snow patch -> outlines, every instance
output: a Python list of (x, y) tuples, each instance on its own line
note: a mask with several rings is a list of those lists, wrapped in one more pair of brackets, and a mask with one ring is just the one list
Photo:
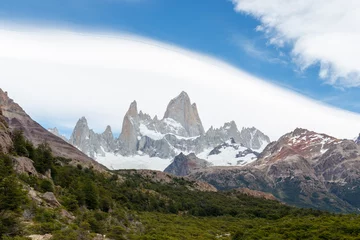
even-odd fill
[(219, 154), (209, 155), (209, 153), (214, 149), (207, 149), (201, 153), (196, 156), (200, 158), (208, 161), (209, 162), (214, 166), (242, 166), (250, 163), (258, 159), (255, 154), (251, 153), (250, 153), (242, 157), (240, 157), (236, 158), (236, 155), (240, 152), (247, 150), (248, 149), (237, 144), (238, 148), (239, 149), (236, 149), (231, 146), (226, 147), (222, 147)]
[(183, 126), (178, 122), (171, 118), (164, 118), (163, 121), (170, 129), (171, 131), (177, 133), (175, 134), (179, 134), (181, 132), (179, 131), (183, 131), (185, 130)]
[(140, 124), (139, 128), (140, 132), (143, 136), (147, 136), (152, 139), (155, 140), (159, 140), (163, 139), (165, 135), (162, 134), (156, 131), (148, 129), (144, 124)]
[[(97, 156), (96, 161), (110, 169), (114, 170), (123, 169), (143, 169), (156, 170), (163, 171), (171, 163), (171, 159), (163, 159), (156, 157), (151, 157), (147, 155), (143, 155), (125, 156), (119, 155), (112, 153), (107, 152), (104, 156)], [(138, 154), (143, 154), (142, 152), (138, 152)]]

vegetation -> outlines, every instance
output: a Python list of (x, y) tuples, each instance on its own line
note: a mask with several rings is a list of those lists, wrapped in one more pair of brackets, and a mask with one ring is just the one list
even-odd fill
[[(182, 178), (174, 178), (170, 183), (160, 183), (133, 171), (115, 171), (111, 173), (101, 173), (80, 165), (74, 166), (69, 165), (70, 160), (54, 157), (49, 146), (45, 143), (35, 147), (22, 136), (21, 132), (14, 132), (13, 137), (14, 145), (12, 155), (29, 157), (34, 161), (34, 165), (39, 173), (52, 175), (48, 178), (16, 174), (13, 169), (11, 156), (0, 155), (0, 239), (25, 239), (20, 236), (51, 233), (54, 240), (93, 239), (98, 233), (112, 239), (260, 239), (360, 239), (359, 215), (337, 215), (310, 209), (300, 209), (288, 206), (275, 201), (254, 198), (231, 191), (225, 192), (207, 192), (195, 191), (193, 187), (194, 183)], [(31, 188), (40, 193), (53, 192), (62, 206), (50, 206), (43, 202), (38, 204), (35, 199), (30, 200), (24, 189)]]

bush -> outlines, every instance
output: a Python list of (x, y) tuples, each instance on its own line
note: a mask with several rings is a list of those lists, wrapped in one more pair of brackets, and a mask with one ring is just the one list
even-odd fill
[(53, 192), (54, 190), (52, 182), (48, 181), (50, 180), (45, 179), (41, 179), (40, 184), (40, 188), (42, 192)]

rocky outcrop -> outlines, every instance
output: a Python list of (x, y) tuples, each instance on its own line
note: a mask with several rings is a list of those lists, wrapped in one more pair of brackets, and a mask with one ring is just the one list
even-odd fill
[(8, 94), (0, 89), (0, 104), (2, 112), (10, 129), (11, 130), (15, 129), (23, 131), (25, 137), (34, 144), (37, 145), (42, 143), (46, 141), (52, 149), (54, 155), (57, 156), (66, 158), (71, 159), (73, 164), (81, 164), (85, 166), (91, 167), (91, 166), (99, 170), (103, 170), (105, 168), (99, 164), (95, 161), (87, 156), (72, 145), (66, 142), (60, 138), (51, 133), (36, 122), (16, 103), (8, 97)]
[(221, 168), (209, 168), (190, 175), (196, 179), (209, 182), (219, 189), (247, 188), (270, 193), (280, 200), (290, 204), (302, 207), (309, 207), (333, 211), (358, 211), (360, 204), (360, 190), (359, 186), (360, 172), (354, 169), (360, 169), (360, 146), (353, 141), (337, 139), (333, 137), (304, 129), (299, 128), (283, 136), (277, 141), (269, 144), (259, 156), (258, 160), (250, 164), (243, 167)]
[(174, 120), (182, 125), (186, 131), (187, 135), (186, 137), (192, 137), (202, 135), (205, 133), (203, 126), (198, 113), (197, 107), (195, 103), (191, 104), (190, 98), (187, 93), (183, 91), (180, 95), (175, 98), (171, 100), (167, 107), (166, 111), (164, 115), (164, 120), (169, 118)]
[[(0, 104), (0, 153), (8, 153), (10, 150), (13, 144), (12, 142), (11, 135), (8, 125), (5, 118), (2, 113), (2, 108)], [(0, 90), (1, 92), (1, 88)]]
[(32, 240), (50, 240), (53, 236), (50, 234), (46, 234), (44, 235), (29, 235), (28, 237)]
[(253, 190), (246, 188), (239, 188), (234, 190), (237, 192), (248, 196), (249, 196), (257, 198), (260, 198), (268, 200), (276, 201), (277, 199), (272, 194), (259, 191)]
[(39, 176), (39, 175), (34, 166), (32, 160), (26, 157), (12, 157), (15, 171), (20, 174), (26, 174), (30, 176)]
[(62, 205), (58, 202), (58, 201), (53, 192), (47, 192), (42, 195), (44, 196), (42, 196), (45, 201), (52, 207), (58, 207)]
[(163, 171), (174, 175), (181, 176), (186, 176), (197, 171), (202, 170), (212, 165), (208, 162), (204, 160), (197, 158), (195, 154), (192, 153), (188, 155), (183, 155), (185, 154), (181, 153), (179, 155), (175, 157), (173, 161), (173, 162)]

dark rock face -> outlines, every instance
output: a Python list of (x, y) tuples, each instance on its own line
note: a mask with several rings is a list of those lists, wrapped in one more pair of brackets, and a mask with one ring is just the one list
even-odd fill
[(339, 212), (358, 211), (360, 204), (360, 146), (353, 141), (347, 140), (340, 140), (324, 134), (320, 134), (304, 129), (297, 129), (283, 136), (277, 141), (269, 144), (259, 156), (258, 160), (250, 164), (243, 167), (221, 168), (210, 168), (191, 174), (193, 178), (206, 181), (213, 185), (219, 189), (229, 189), (243, 187), (255, 190), (272, 193), (277, 198), (289, 204), (296, 205), (302, 207), (310, 207)]
[(183, 155), (185, 154), (181, 153), (179, 155), (175, 157), (173, 161), (164, 171), (164, 172), (179, 176), (185, 176), (197, 171), (204, 169), (212, 165), (208, 162), (204, 160), (197, 158), (195, 154), (192, 153), (188, 155)]
[(52, 149), (54, 155), (67, 158), (72, 159), (74, 163), (80, 163), (87, 166), (92, 166), (100, 170), (105, 168), (90, 158), (70, 144), (61, 139), (42, 127), (41, 125), (36, 122), (16, 103), (8, 97), (8, 94), (0, 89), (0, 104), (2, 113), (5, 118), (10, 130), (17, 129), (23, 131), (25, 137), (34, 144), (37, 145), (42, 143), (45, 141), (49, 144)]

